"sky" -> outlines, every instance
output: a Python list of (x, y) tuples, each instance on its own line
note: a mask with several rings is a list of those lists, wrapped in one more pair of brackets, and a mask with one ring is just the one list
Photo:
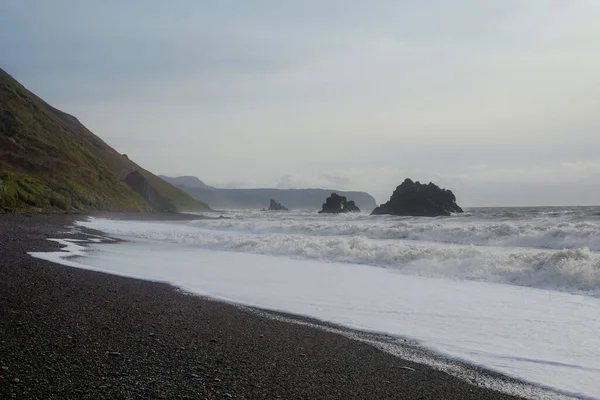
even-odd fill
[(348, 1), (344, 0), (158, 1), (3, 0), (0, 5), (0, 66), (49, 103), (73, 115), (107, 143), (156, 174), (193, 175), (216, 187), (315, 187), (367, 191), (383, 203), (406, 177), (451, 188), (463, 206), (600, 205), (600, 0), (398, 0)]

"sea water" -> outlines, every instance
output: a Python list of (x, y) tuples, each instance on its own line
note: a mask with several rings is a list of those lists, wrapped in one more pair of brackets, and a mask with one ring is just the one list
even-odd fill
[(84, 255), (76, 260), (45, 253), (34, 255), (74, 266), (169, 283), (191, 292), (248, 305), (312, 317), (357, 329), (385, 333), (414, 340), (441, 354), (491, 369), (563, 394), (584, 398), (600, 398), (600, 208), (499, 208), (468, 210), (466, 214), (436, 218), (370, 216), (366, 214), (318, 215), (314, 212), (279, 212), (231, 211), (223, 214), (226, 218), (173, 222), (122, 221), (94, 218), (79, 222), (80, 226), (101, 230), (111, 236), (127, 239), (129, 243), (95, 245), (85, 252), (75, 243), (66, 241), (70, 254)]

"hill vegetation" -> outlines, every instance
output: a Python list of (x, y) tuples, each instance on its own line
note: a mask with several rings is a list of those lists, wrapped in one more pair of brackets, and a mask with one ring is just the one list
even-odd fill
[[(207, 205), (195, 199), (134, 163), (125, 155), (120, 154), (91, 132), (74, 117), (51, 106), (24, 87), (0, 68), (0, 209), (15, 210), (52, 210), (163, 211), (196, 210), (208, 209)], [(137, 178), (137, 186), (129, 186), (124, 179), (133, 172)]]

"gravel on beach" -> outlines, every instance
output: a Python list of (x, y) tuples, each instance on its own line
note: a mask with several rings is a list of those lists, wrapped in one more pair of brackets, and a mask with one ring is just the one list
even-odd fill
[(0, 399), (352, 399), (510, 399), (514, 397), (474, 386), (440, 371), (393, 356), (364, 343), (313, 327), (279, 321), (232, 305), (185, 294), (166, 284), (143, 281), (58, 265), (28, 256), (28, 251), (57, 251), (61, 246), (47, 238), (76, 238), (81, 234), (67, 233), (69, 224), (84, 216), (68, 215), (22, 215), (0, 214)]

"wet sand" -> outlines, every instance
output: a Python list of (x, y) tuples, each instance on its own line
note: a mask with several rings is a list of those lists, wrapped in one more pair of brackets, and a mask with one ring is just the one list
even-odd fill
[[(45, 239), (55, 237), (77, 238), (81, 234), (65, 234), (71, 222), (82, 217), (70, 215), (0, 215), (0, 369), (0, 398), (5, 399), (381, 399), (515, 399), (510, 396), (475, 386), (438, 370), (391, 355), (365, 343), (309, 326), (281, 321), (237, 306), (185, 294), (168, 285), (144, 281), (62, 266), (31, 257), (25, 252), (59, 250), (60, 244)], [(135, 218), (173, 218), (168, 216), (134, 215)], [(112, 217), (131, 218), (125, 214)]]

